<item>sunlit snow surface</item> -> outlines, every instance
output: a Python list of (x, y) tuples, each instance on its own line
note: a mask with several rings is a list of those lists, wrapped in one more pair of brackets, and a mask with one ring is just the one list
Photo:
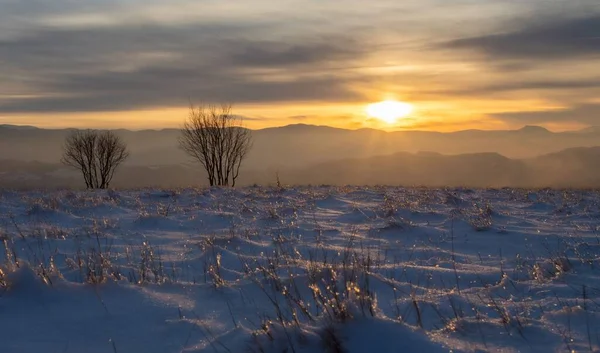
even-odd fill
[[(424, 352), (499, 351), (510, 352), (596, 351), (600, 350), (600, 193), (590, 191), (522, 190), (493, 190), (331, 187), (267, 188), (259, 187), (238, 189), (158, 190), (75, 192), (22, 192), (0, 191), (0, 228), (2, 273), (0, 277), (0, 352)], [(347, 316), (341, 319), (319, 300), (315, 290), (329, 298), (336, 292)]]

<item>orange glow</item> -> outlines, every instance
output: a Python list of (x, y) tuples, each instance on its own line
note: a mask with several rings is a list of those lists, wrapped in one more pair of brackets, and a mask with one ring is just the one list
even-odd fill
[(388, 100), (380, 102), (367, 105), (366, 111), (369, 116), (379, 119), (389, 124), (397, 123), (398, 119), (403, 118), (407, 116), (413, 111), (413, 107), (410, 104), (393, 100)]

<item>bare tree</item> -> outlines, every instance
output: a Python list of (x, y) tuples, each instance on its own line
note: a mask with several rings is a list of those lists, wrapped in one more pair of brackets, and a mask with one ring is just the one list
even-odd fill
[(103, 189), (108, 188), (112, 180), (117, 167), (128, 158), (129, 154), (126, 145), (121, 138), (110, 131), (85, 130), (85, 131), (76, 130), (72, 132), (66, 137), (63, 149), (62, 163), (80, 170), (88, 189)]
[(235, 186), (241, 165), (252, 145), (252, 140), (250, 131), (242, 126), (243, 119), (231, 113), (231, 105), (224, 105), (218, 106), (210, 105), (197, 107), (190, 106), (189, 116), (184, 123), (179, 140), (180, 148), (202, 165), (208, 174), (208, 181), (211, 186)]

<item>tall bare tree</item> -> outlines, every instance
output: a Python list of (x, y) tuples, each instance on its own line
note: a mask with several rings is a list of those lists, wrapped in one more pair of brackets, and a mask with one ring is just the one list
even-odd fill
[(127, 159), (129, 155), (126, 144), (117, 135), (110, 131), (84, 130), (86, 131), (75, 130), (66, 137), (63, 148), (62, 163), (80, 170), (88, 189), (103, 189), (108, 188), (118, 166)]
[(208, 175), (208, 181), (211, 186), (235, 186), (239, 174), (240, 168), (252, 145), (252, 139), (250, 131), (242, 126), (243, 119), (231, 113), (232, 109), (231, 105), (224, 105), (218, 106), (212, 105), (196, 107), (191, 105), (189, 114), (182, 127), (179, 142), (181, 149), (203, 166)]

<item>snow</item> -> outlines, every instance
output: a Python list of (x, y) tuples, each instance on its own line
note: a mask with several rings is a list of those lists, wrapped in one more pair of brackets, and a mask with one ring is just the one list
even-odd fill
[(0, 191), (0, 343), (2, 352), (411, 352), (481, 352), (600, 351), (600, 193), (593, 191), (543, 190), (491, 190), (316, 186), (312, 187), (213, 189), (24, 192)]

